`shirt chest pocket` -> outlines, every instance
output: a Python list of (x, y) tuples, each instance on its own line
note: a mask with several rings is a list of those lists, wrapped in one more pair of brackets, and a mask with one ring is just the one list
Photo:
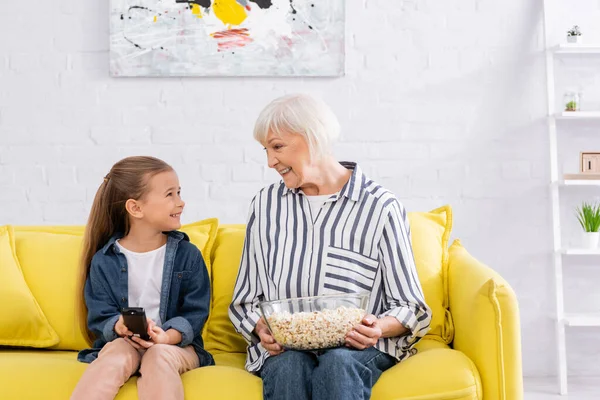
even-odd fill
[(324, 281), (324, 288), (329, 291), (353, 293), (360, 292), (370, 292), (378, 269), (378, 260), (370, 258), (362, 254), (346, 249), (330, 246), (328, 247), (327, 252)]
[(173, 278), (174, 280), (185, 281), (191, 278), (191, 271), (176, 271), (174, 272), (173, 273)]

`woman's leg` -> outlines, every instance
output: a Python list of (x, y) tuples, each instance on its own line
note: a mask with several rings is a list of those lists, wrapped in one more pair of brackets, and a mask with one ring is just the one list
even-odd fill
[(90, 364), (79, 381), (70, 399), (103, 400), (114, 399), (120, 388), (139, 367), (141, 356), (139, 352), (122, 338), (119, 338), (106, 344), (99, 353), (98, 358)]
[(137, 382), (138, 392), (138, 396), (140, 400), (158, 399), (184, 399), (184, 393), (183, 386), (180, 375), (199, 366), (199, 362), (197, 354), (192, 346), (187, 346), (183, 348), (173, 345), (159, 344), (155, 344), (147, 350), (142, 358), (140, 371), (141, 375)]
[(372, 347), (363, 351), (345, 348), (339, 348), (327, 351), (318, 357), (318, 365), (313, 372), (312, 391), (314, 400), (345, 400), (360, 399), (368, 400), (373, 386), (382, 373), (396, 363), (396, 359)]
[(263, 382), (263, 396), (265, 400), (277, 399), (278, 400), (311, 400), (311, 379), (313, 370), (316, 365), (316, 357), (314, 354), (294, 351), (286, 351), (276, 356), (272, 356), (266, 359), (261, 371), (261, 375)]

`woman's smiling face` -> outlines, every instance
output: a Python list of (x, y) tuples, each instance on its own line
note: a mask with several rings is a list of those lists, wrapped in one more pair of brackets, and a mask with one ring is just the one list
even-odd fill
[(302, 187), (306, 182), (306, 173), (311, 164), (311, 157), (309, 148), (305, 138), (300, 134), (283, 132), (279, 135), (271, 131), (267, 135), (266, 141), (263, 145), (267, 153), (268, 166), (274, 169), (281, 175), (286, 186), (291, 189)]

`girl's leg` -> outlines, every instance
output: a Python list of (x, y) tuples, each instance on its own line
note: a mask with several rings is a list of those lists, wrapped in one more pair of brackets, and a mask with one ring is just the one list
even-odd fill
[(119, 338), (106, 344), (99, 353), (98, 358), (90, 364), (79, 381), (70, 399), (103, 400), (114, 399), (120, 388), (139, 367), (141, 356), (137, 350), (126, 342), (123, 338)]
[(141, 375), (137, 382), (138, 392), (138, 396), (140, 400), (161, 399), (184, 399), (184, 393), (183, 386), (180, 375), (199, 366), (199, 359), (193, 347), (189, 346), (182, 348), (174, 345), (156, 344), (151, 347), (147, 350), (142, 358), (140, 371)]

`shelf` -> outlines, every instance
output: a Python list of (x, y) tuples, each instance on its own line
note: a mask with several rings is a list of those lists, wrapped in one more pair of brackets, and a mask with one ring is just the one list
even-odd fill
[(600, 186), (600, 180), (583, 180), (581, 179), (577, 180), (571, 179), (567, 179), (569, 180), (564, 180), (560, 182), (561, 185), (566, 186)]
[(568, 44), (561, 44), (554, 47), (552, 49), (555, 54), (600, 54), (600, 44), (572, 44), (566, 43)]
[(600, 255), (600, 248), (593, 249), (579, 248), (568, 248), (560, 251), (562, 254), (571, 255)]
[(554, 117), (557, 119), (563, 120), (584, 119), (600, 119), (600, 111), (572, 111), (568, 112), (567, 111), (555, 114)]
[(600, 314), (596, 313), (596, 314), (591, 313), (589, 314), (565, 314), (563, 319), (563, 323), (567, 326), (590, 326), (588, 327), (596, 326), (600, 326)]

